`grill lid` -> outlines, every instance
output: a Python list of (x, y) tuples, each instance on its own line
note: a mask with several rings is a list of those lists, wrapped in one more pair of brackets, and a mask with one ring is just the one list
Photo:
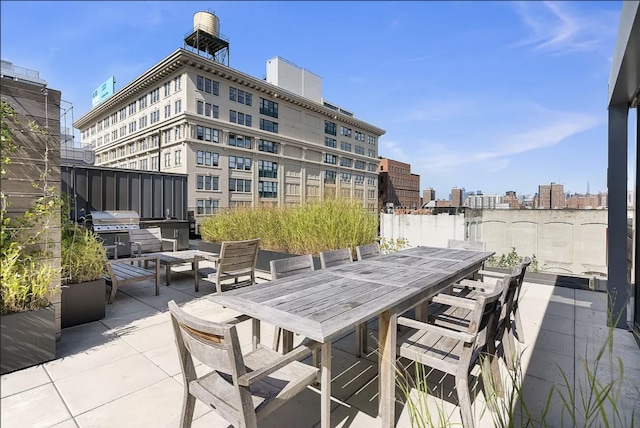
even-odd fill
[(133, 229), (139, 229), (139, 221), (140, 219), (138, 213), (134, 211), (125, 211), (127, 210), (117, 211), (94, 211), (90, 212), (90, 220), (94, 231), (122, 230)]

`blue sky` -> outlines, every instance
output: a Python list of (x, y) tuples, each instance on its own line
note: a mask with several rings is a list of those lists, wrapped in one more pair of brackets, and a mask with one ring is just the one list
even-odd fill
[(357, 117), (387, 130), (379, 144), (379, 155), (410, 163), (413, 172), (421, 175), (421, 188), (434, 187), (438, 198), (447, 198), (453, 186), (495, 194), (514, 189), (518, 194), (535, 194), (538, 185), (553, 181), (564, 184), (566, 191), (585, 193), (589, 181), (591, 192), (606, 191), (607, 145), (607, 86), (621, 9), (621, 1), (593, 2), (126, 2), (1, 2), (1, 56), (16, 65), (38, 70), (49, 86), (62, 91), (63, 99), (72, 103), (76, 120), (90, 109), (92, 91), (113, 74), (117, 90), (182, 45), (185, 34), (192, 29), (194, 12), (211, 9), (221, 19), (220, 32), (230, 39), (230, 66), (262, 79), (266, 60), (277, 54), (323, 77), (323, 98), (354, 112)]

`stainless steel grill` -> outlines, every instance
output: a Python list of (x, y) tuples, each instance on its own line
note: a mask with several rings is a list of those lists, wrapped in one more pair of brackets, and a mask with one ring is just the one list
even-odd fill
[(92, 211), (90, 214), (90, 221), (93, 231), (99, 234), (111, 232), (116, 232), (127, 231), (131, 229), (140, 229), (140, 218), (137, 212), (133, 211)]

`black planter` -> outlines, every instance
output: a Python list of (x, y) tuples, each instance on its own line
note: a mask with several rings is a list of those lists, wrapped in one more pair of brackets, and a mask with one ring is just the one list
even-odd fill
[(0, 328), (1, 332), (0, 349), (0, 375), (49, 361), (55, 358), (55, 345), (56, 341), (55, 314), (54, 307), (51, 305), (47, 307), (33, 311), (4, 315), (0, 316)]
[[(259, 249), (258, 258), (256, 264), (256, 270), (270, 272), (270, 261), (297, 256), (297, 254), (286, 253)], [(220, 251), (221, 244), (202, 241), (199, 242), (198, 250), (210, 252), (219, 253)], [(321, 268), (319, 257), (314, 256), (314, 265), (316, 270)]]
[(105, 318), (105, 295), (106, 283), (104, 279), (100, 279), (94, 281), (75, 284), (70, 284), (62, 286), (61, 304), (61, 326), (64, 328), (86, 323), (99, 320)]

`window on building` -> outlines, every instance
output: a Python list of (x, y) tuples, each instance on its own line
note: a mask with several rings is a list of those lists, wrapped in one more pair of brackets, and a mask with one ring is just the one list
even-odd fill
[(250, 106), (252, 106), (252, 94), (248, 93), (245, 93), (245, 105)]
[(364, 176), (362, 175), (354, 175), (354, 180), (355, 184), (364, 184)]
[(181, 164), (181, 150), (176, 150), (174, 153), (174, 163), (176, 166), (180, 166)]
[(230, 110), (229, 113), (229, 121), (235, 123), (236, 121), (236, 116), (237, 112), (233, 110)]
[(260, 118), (260, 129), (263, 130), (275, 133), (278, 133), (278, 123), (268, 120)]
[(367, 167), (366, 166), (365, 162), (358, 160), (357, 159), (354, 163), (354, 168), (357, 169), (363, 170)]
[(229, 99), (232, 101), (236, 101), (237, 97), (237, 92), (236, 88), (231, 87), (230, 89), (229, 87)]
[(373, 136), (368, 136), (368, 144), (375, 145), (376, 143), (376, 138)]
[(200, 100), (197, 100), (197, 114), (202, 115), (204, 114), (204, 102)]
[(166, 152), (164, 155), (164, 167), (170, 167), (171, 165), (171, 154), (170, 152)]
[(273, 178), (277, 178), (277, 174), (278, 164), (275, 162), (270, 161), (258, 160), (259, 177)]
[(148, 170), (148, 159), (141, 159), (140, 162), (140, 169), (145, 171)]
[(352, 159), (348, 158), (340, 158), (340, 166), (347, 167), (352, 167)]
[(146, 95), (139, 98), (138, 103), (139, 110), (146, 108), (147, 104), (147, 97)]
[(154, 171), (158, 171), (159, 169), (159, 156), (152, 156), (151, 159), (151, 169)]
[(181, 86), (182, 76), (177, 76), (174, 80), (174, 92), (177, 92), (181, 90)]
[(376, 153), (375, 150), (369, 149), (368, 152), (368, 156), (372, 158), (375, 158), (376, 157)]
[(336, 124), (334, 122), (326, 121), (325, 122), (325, 133), (336, 136), (337, 134), (336, 128)]
[(181, 100), (176, 100), (174, 104), (174, 113), (177, 114), (181, 112)]
[(199, 75), (197, 75), (196, 82), (196, 86), (197, 90), (202, 91), (204, 90), (204, 77)]
[(337, 147), (337, 143), (336, 140), (329, 137), (325, 137), (325, 145), (326, 147), (335, 148)]
[(159, 101), (160, 99), (160, 92), (159, 88), (156, 89), (150, 92), (150, 104), (153, 104)]
[[(127, 115), (127, 111), (126, 108), (121, 108), (119, 112), (119, 120), (123, 120), (126, 119)], [(92, 134), (95, 133), (95, 127), (93, 127), (92, 130)]]
[(237, 90), (237, 102), (244, 104), (244, 91), (240, 90)]
[(277, 188), (278, 183), (270, 181), (259, 181), (258, 186), (258, 193), (259, 197), (266, 198), (277, 198), (277, 192), (278, 192)]
[(229, 178), (229, 191), (236, 192), (242, 192), (249, 193), (253, 190), (251, 188), (252, 184), (252, 180), (246, 179), (237, 179)]
[(177, 141), (181, 139), (182, 138), (181, 134), (181, 130), (182, 130), (181, 126), (176, 126), (175, 129), (175, 140)]
[(351, 148), (352, 149), (351, 143), (346, 143), (348, 142), (341, 141), (341, 150), (351, 152)]
[(355, 138), (356, 140), (364, 142), (365, 140), (365, 135), (362, 133), (358, 131), (355, 131)]
[(326, 153), (324, 154), (323, 155), (323, 159), (324, 163), (331, 164), (336, 164), (336, 156)]
[(244, 125), (244, 114), (239, 112), (237, 114), (237, 123), (241, 125)]
[(272, 153), (278, 154), (278, 143), (264, 140), (259, 140), (258, 145), (258, 150), (260, 151)]
[(128, 107), (128, 111), (129, 115), (135, 114), (136, 112), (136, 106), (137, 106), (136, 102), (131, 102)]
[(169, 118), (171, 114), (171, 105), (169, 104), (164, 107), (164, 118)]
[(336, 182), (336, 172), (334, 171), (325, 170), (324, 173), (324, 182), (327, 183), (331, 184)]
[(273, 117), (274, 118), (278, 118), (278, 103), (262, 98), (260, 98), (260, 114), (262, 114)]
[(340, 172), (340, 180), (341, 182), (350, 183), (351, 181), (351, 174), (349, 173)]
[(340, 127), (341, 131), (341, 135), (348, 137), (351, 137), (352, 135), (352, 130), (349, 128), (342, 126)]
[(249, 127), (253, 126), (252, 125), (252, 116), (247, 114), (245, 116), (245, 125)]
[(168, 82), (164, 84), (164, 96), (166, 97), (170, 96), (171, 92), (171, 82)]
[(362, 146), (355, 145), (355, 153), (357, 154), (364, 155), (365, 153), (365, 148)]

